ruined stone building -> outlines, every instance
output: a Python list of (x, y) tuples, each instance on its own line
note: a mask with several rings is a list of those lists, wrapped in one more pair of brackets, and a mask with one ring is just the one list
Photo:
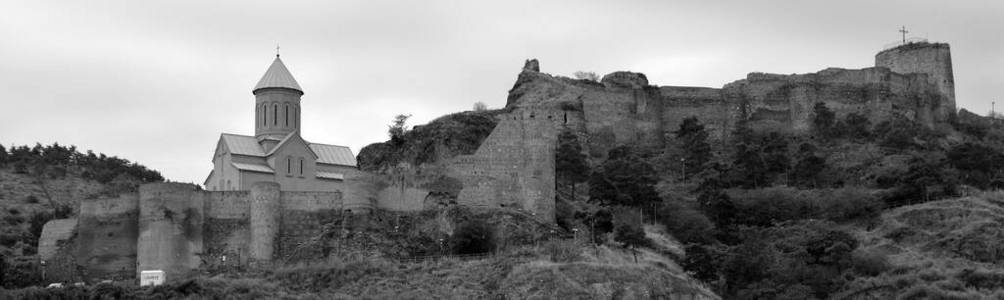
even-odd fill
[[(170, 183), (143, 185), (138, 192), (113, 198), (81, 200), (80, 213), (76, 220), (54, 220), (45, 225), (38, 250), (53, 281), (136, 277), (142, 270), (166, 270), (169, 280), (198, 268), (222, 264), (240, 264), (283, 258), (303, 242), (318, 235), (322, 227), (333, 215), (344, 211), (361, 212), (372, 210), (415, 211), (429, 208), (430, 191), (421, 184), (382, 180), (380, 176), (355, 170), (356, 160), (347, 148), (306, 142), (299, 135), (302, 90), (278, 57), (252, 92), (256, 96), (255, 136), (222, 134), (213, 157), (214, 168), (205, 182), (207, 192), (190, 185)], [(683, 119), (694, 116), (704, 123), (714, 140), (725, 141), (738, 121), (746, 121), (754, 127), (804, 133), (810, 129), (813, 105), (823, 103), (839, 116), (858, 113), (877, 123), (892, 116), (902, 116), (932, 127), (948, 122), (956, 113), (950, 52), (947, 43), (907, 43), (877, 53), (874, 67), (859, 69), (830, 68), (815, 73), (786, 75), (755, 73), (719, 88), (701, 87), (651, 86), (643, 74), (619, 71), (605, 76), (598, 82), (542, 74), (537, 60), (527, 61), (509, 94), (505, 113), (475, 153), (445, 159), (431, 176), (461, 183), (454, 203), (461, 205), (522, 211), (544, 222), (554, 221), (555, 197), (554, 152), (558, 132), (569, 129), (579, 136), (585, 150), (593, 158), (604, 158), (608, 150), (623, 143), (661, 147)]]

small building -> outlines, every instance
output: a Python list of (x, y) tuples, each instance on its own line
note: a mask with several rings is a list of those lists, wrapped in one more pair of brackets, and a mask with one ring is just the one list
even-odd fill
[(252, 91), (255, 98), (254, 136), (222, 133), (212, 159), (214, 167), (203, 184), (209, 191), (249, 190), (254, 182), (277, 182), (283, 191), (343, 191), (345, 177), (358, 169), (355, 156), (348, 147), (335, 145), (307, 142), (300, 135), (301, 113), (300, 99), (304, 93), (278, 55)]

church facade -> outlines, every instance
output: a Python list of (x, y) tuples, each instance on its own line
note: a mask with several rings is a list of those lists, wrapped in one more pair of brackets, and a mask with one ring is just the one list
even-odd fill
[(255, 182), (278, 182), (281, 191), (322, 191), (331, 192), (344, 190), (344, 179), (358, 170), (355, 156), (348, 147), (328, 144), (312, 143), (303, 139), (300, 134), (302, 89), (277, 54), (275, 59), (252, 91), (255, 98), (254, 136), (225, 133), (221, 134), (212, 159), (214, 167), (204, 182), (205, 189), (212, 191), (249, 190)]

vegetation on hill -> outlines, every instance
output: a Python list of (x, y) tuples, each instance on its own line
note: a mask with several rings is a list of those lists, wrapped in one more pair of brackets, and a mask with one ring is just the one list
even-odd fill
[(367, 171), (382, 172), (403, 162), (416, 166), (437, 161), (458, 155), (473, 154), (487, 136), (491, 133), (498, 121), (496, 117), (503, 110), (476, 110), (447, 115), (432, 121), (425, 125), (415, 127), (409, 130), (406, 126), (407, 115), (398, 116), (388, 130), (390, 140), (386, 142), (370, 144), (359, 151), (357, 158), (360, 169)]
[[(727, 298), (748, 299), (820, 299), (846, 294), (868, 282), (881, 281), (899, 268), (888, 262), (885, 253), (868, 251), (856, 232), (862, 228), (874, 228), (883, 212), (905, 206), (957, 197), (966, 191), (998, 188), (1003, 177), (996, 165), (1003, 165), (1004, 144), (1002, 127), (960, 118), (948, 126), (933, 129), (924, 127), (906, 118), (898, 117), (873, 125), (860, 115), (850, 114), (839, 119), (823, 105), (816, 105), (813, 131), (808, 136), (758, 129), (757, 125), (740, 122), (722, 152), (730, 155), (710, 158), (704, 165), (687, 165), (686, 169), (700, 169), (695, 174), (670, 168), (661, 169), (662, 180), (658, 185), (662, 198), (650, 215), (665, 225), (672, 234), (688, 245), (683, 265), (696, 277), (714, 286), (719, 294)], [(707, 152), (690, 138), (686, 143), (667, 143), (671, 149), (651, 152), (645, 160), (653, 165), (688, 157), (699, 157)], [(977, 287), (956, 284), (959, 288), (895, 289), (899, 292), (923, 295), (964, 295)], [(690, 122), (684, 122), (679, 132), (704, 130)], [(981, 245), (970, 244), (955, 251), (980, 251)], [(615, 196), (592, 194), (610, 199)]]
[(36, 249), (43, 225), (50, 220), (74, 217), (82, 199), (135, 191), (139, 184), (163, 181), (163, 177), (157, 172), (127, 160), (90, 151), (80, 152), (73, 146), (54, 145), (14, 146), (8, 149), (0, 145), (0, 230), (0, 287), (16, 287), (40, 284), (39, 263)]

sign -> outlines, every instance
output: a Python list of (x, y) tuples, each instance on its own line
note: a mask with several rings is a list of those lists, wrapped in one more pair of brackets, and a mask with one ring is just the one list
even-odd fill
[(144, 286), (151, 285), (155, 286), (163, 284), (165, 282), (166, 278), (164, 271), (160, 270), (151, 270), (147, 271), (141, 271), (140, 278), (140, 286)]

